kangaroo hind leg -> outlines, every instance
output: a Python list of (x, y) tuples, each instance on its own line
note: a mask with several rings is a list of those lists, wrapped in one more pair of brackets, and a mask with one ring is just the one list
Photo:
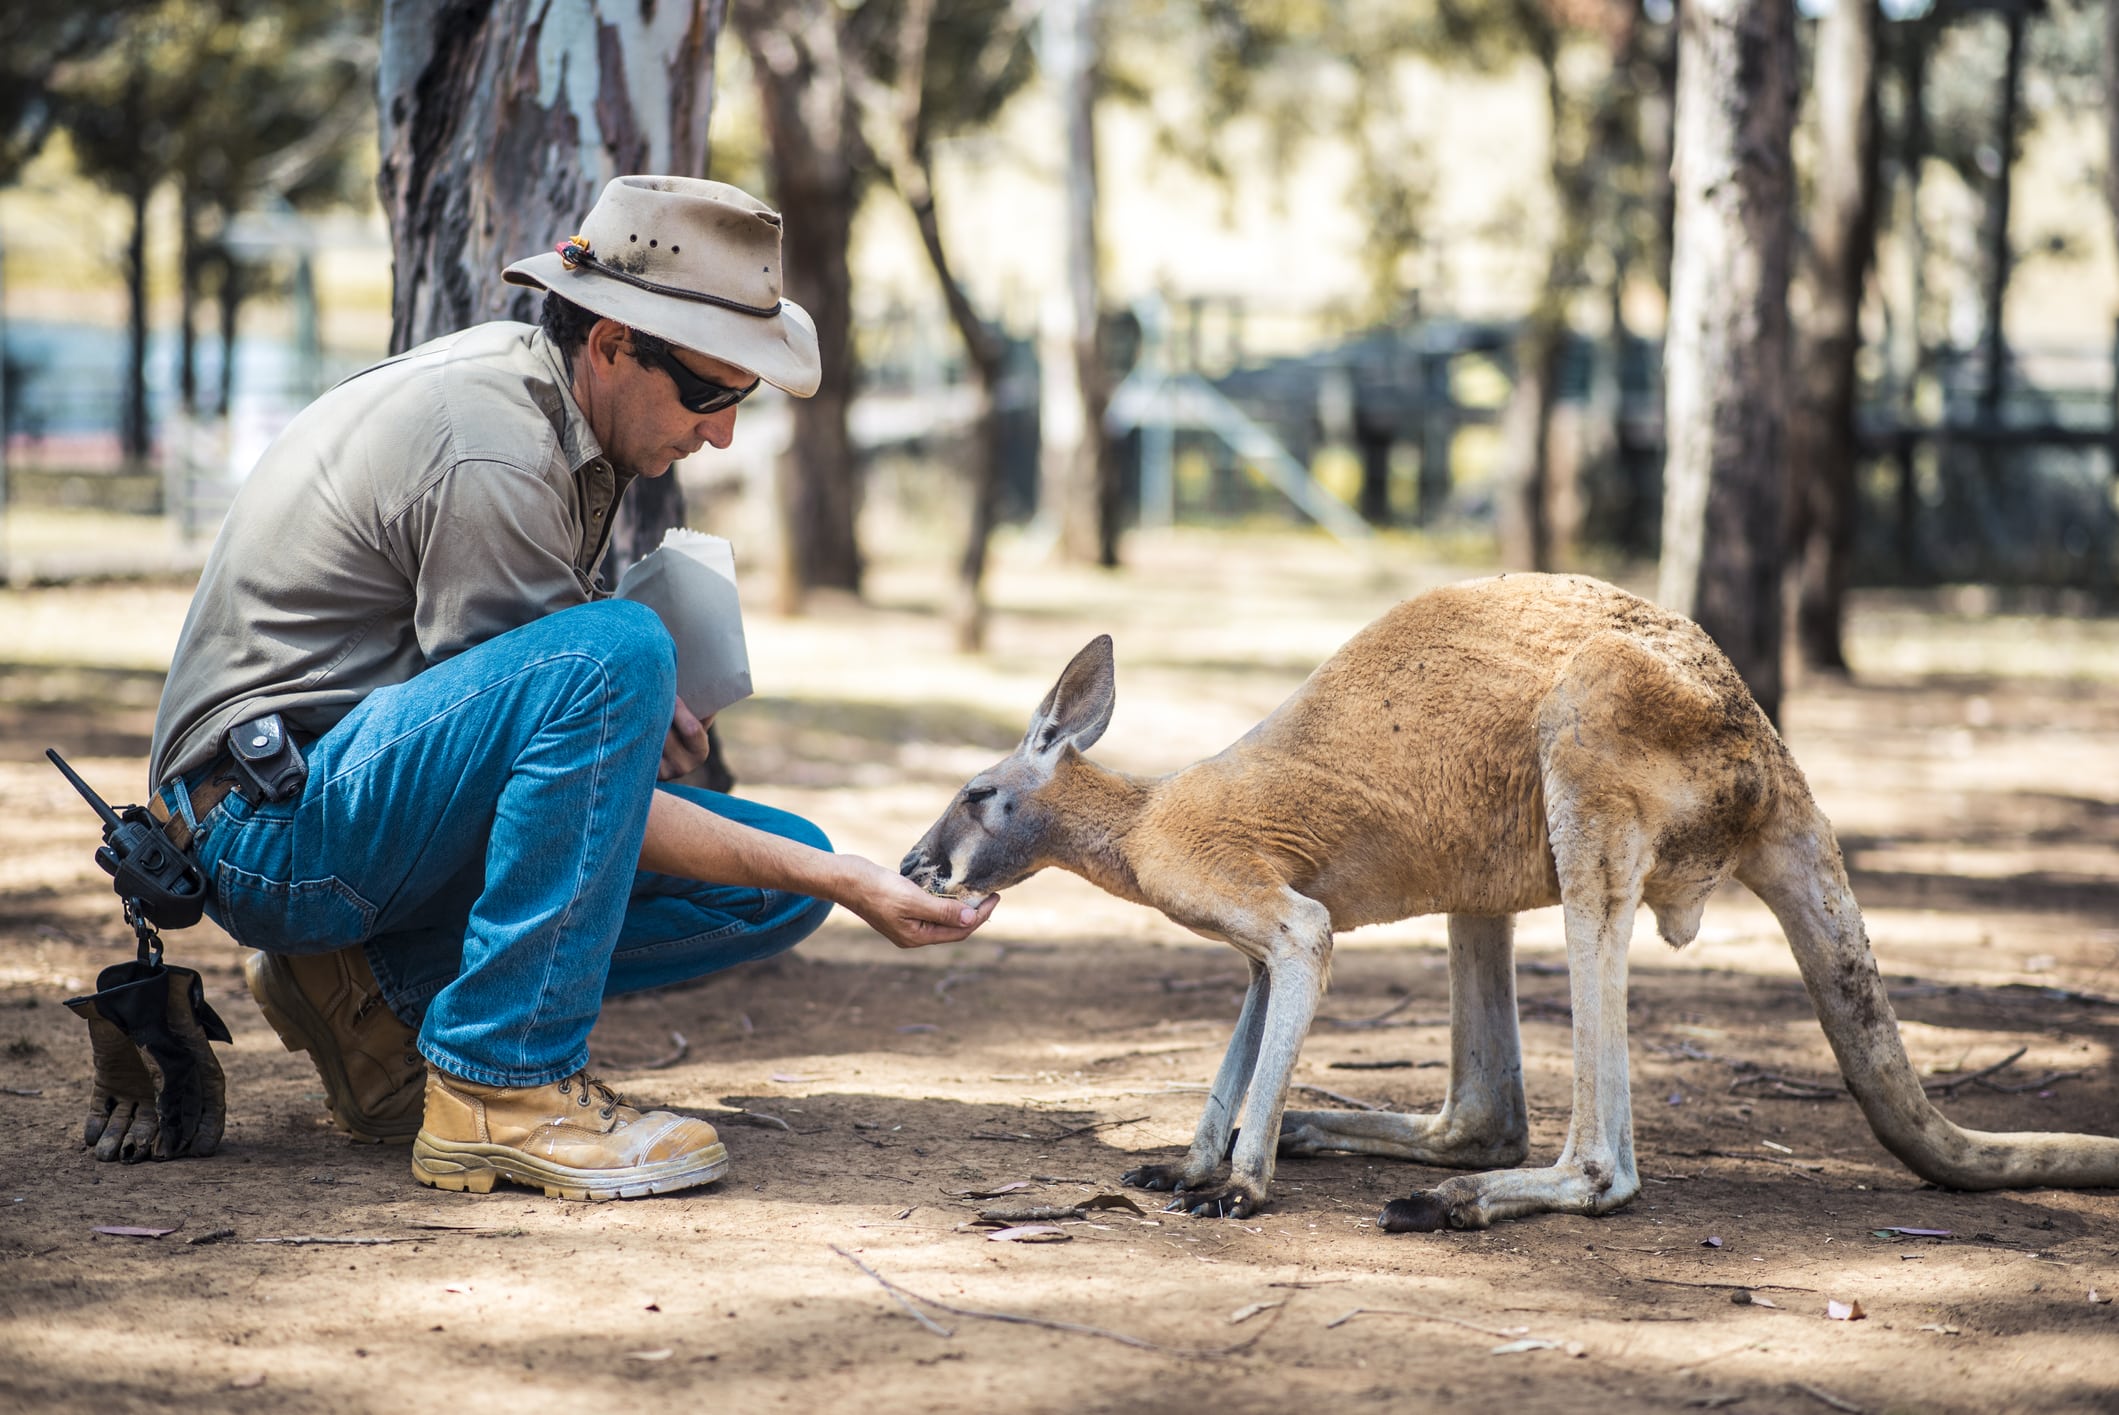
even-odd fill
[(1633, 1145), (1626, 1024), (1627, 951), (1650, 851), (1636, 808), (1621, 795), (1608, 810), (1582, 810), (1566, 799), (1552, 804), (1554, 854), (1560, 877), (1573, 1017), (1573, 1111), (1567, 1139), (1558, 1160), (1550, 1167), (1491, 1171), (1449, 1178), (1432, 1191), (1393, 1201), (1382, 1211), (1378, 1226), (1391, 1232), (1486, 1228), (1496, 1220), (1546, 1211), (1603, 1214), (1623, 1206), (1639, 1192)]
[(1447, 1167), (1490, 1168), (1519, 1164), (1528, 1152), (1528, 1127), (1523, 1085), (1513, 957), (1513, 919), (1509, 916), (1451, 915), (1448, 921), (1451, 1055), (1447, 1094), (1439, 1113), (1418, 1115), (1336, 1110), (1286, 1112), (1279, 1143), (1283, 1154), (1308, 1155), (1331, 1151), (1360, 1153)]

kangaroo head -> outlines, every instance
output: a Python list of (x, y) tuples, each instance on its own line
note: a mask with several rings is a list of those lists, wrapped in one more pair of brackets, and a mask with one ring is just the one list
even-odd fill
[(1107, 729), (1116, 700), (1112, 637), (1100, 635), (1076, 655), (1034, 713), (1025, 736), (1013, 753), (971, 779), (901, 863), (901, 873), (932, 893), (958, 897), (979, 896), (1012, 886), (1053, 862), (1055, 803), (1046, 792)]

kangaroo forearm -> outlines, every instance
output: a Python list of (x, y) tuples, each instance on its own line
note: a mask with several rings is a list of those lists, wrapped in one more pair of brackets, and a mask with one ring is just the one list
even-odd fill
[(851, 869), (848, 859), (725, 819), (669, 792), (657, 791), (654, 796), (640, 855), (641, 869), (725, 885), (777, 889), (844, 903), (851, 893)]

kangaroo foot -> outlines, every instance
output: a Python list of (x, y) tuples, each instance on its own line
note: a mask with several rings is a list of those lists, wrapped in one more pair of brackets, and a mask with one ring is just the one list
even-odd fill
[(1434, 1232), (1442, 1229), (1481, 1230), (1498, 1220), (1545, 1212), (1603, 1215), (1623, 1207), (1639, 1193), (1639, 1182), (1631, 1166), (1587, 1161), (1530, 1170), (1504, 1170), (1451, 1178), (1429, 1191), (1416, 1191), (1405, 1199), (1391, 1201), (1379, 1215), (1378, 1226), (1386, 1232)]
[(1435, 1116), (1376, 1112), (1303, 1110), (1286, 1112), (1277, 1144), (1282, 1155), (1307, 1156), (1330, 1152), (1351, 1152), (1455, 1168), (1491, 1169), (1519, 1164), (1527, 1152), (1527, 1122), (1521, 1113), (1491, 1116), (1446, 1112)]
[(1140, 1166), (1126, 1172), (1121, 1176), (1121, 1183), (1128, 1186), (1155, 1191), (1180, 1191), (1205, 1185), (1214, 1178), (1213, 1171), (1195, 1175), (1189, 1163), (1168, 1164), (1154, 1163)]
[(1240, 1219), (1254, 1216), (1265, 1204), (1265, 1195), (1258, 1187), (1233, 1174), (1226, 1184), (1209, 1193), (1180, 1193), (1164, 1208), (1164, 1212), (1183, 1212), (1195, 1217)]

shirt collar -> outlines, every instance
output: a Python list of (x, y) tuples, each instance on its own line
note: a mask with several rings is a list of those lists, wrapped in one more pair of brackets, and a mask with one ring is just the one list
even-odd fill
[(569, 467), (577, 471), (604, 456), (604, 450), (572, 393), (570, 372), (565, 357), (542, 328), (536, 328), (530, 343), (549, 370), (560, 399), (561, 421), (559, 431), (562, 454)]

